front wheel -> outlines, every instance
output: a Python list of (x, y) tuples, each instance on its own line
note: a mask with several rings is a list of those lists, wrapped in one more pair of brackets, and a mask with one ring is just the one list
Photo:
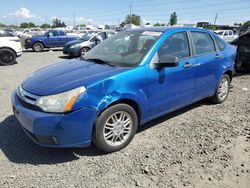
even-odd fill
[(16, 63), (16, 54), (11, 50), (6, 48), (2, 48), (1, 50), (0, 48), (0, 65), (11, 65)]
[(228, 98), (230, 87), (230, 77), (226, 74), (224, 75), (223, 75), (217, 87), (216, 91), (214, 95), (211, 99), (211, 101), (214, 103), (218, 103), (216, 104), (222, 103)]
[(138, 118), (136, 113), (134, 109), (130, 106), (126, 104), (118, 104), (110, 107), (100, 114), (96, 121), (93, 133), (93, 141), (96, 146), (101, 150), (105, 152), (112, 152), (120, 150), (127, 146), (130, 143), (134, 136), (137, 130), (138, 124)]

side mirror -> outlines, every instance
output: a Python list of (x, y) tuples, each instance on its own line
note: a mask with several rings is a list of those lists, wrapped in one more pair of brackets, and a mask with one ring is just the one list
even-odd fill
[(47, 38), (50, 38), (50, 34), (49, 35), (48, 33)]
[(158, 62), (153, 64), (154, 66), (154, 68), (158, 68), (159, 70), (159, 68), (170, 67), (174, 67), (178, 66), (179, 62), (179, 58), (175, 56), (164, 55), (162, 56), (161, 56)]

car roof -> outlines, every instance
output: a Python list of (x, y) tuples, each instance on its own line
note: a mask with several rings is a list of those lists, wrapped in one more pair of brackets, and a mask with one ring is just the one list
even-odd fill
[(176, 30), (180, 29), (184, 30), (182, 29), (197, 31), (209, 31), (207, 30), (198, 28), (190, 27), (181, 27), (165, 26), (161, 26), (159, 27), (149, 27), (139, 28), (131, 29), (129, 30), (142, 31), (147, 31), (162, 32), (167, 32), (171, 30)]

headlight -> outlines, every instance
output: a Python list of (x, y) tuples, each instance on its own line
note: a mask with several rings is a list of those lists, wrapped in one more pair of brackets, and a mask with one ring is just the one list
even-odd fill
[(69, 47), (71, 48), (78, 48), (79, 46), (79, 44), (75, 44), (71, 46)]
[(27, 38), (26, 43), (30, 43), (32, 41), (28, 39)]
[(70, 112), (75, 102), (80, 95), (86, 91), (86, 89), (84, 86), (72, 90), (57, 94), (53, 95), (45, 96), (40, 97), (37, 103), (37, 107), (38, 106), (42, 109), (47, 112), (58, 112), (56, 113), (65, 112)]

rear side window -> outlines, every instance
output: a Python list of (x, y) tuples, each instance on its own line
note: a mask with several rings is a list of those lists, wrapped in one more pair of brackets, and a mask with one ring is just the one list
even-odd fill
[(159, 59), (162, 56), (166, 55), (173, 56), (180, 58), (180, 59), (189, 57), (190, 55), (189, 45), (187, 36), (186, 32), (182, 32), (174, 34), (167, 39), (160, 48), (158, 52)]
[(204, 54), (206, 53), (210, 53), (215, 51), (215, 46), (213, 40), (209, 34), (208, 33), (198, 32), (191, 32), (192, 37), (194, 45), (194, 47), (196, 55)]
[(216, 36), (214, 36), (215, 41), (221, 52), (224, 48), (225, 48), (226, 44), (220, 37)]
[(7, 31), (1, 30), (0, 31), (0, 37), (13, 37), (14, 35)]

